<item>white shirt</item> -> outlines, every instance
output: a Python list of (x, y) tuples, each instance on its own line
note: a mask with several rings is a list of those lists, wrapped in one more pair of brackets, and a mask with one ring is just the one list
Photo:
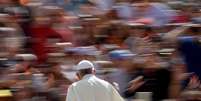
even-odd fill
[(124, 101), (123, 99), (116, 90), (111, 84), (103, 80), (102, 80), (91, 74), (89, 75), (85, 75), (82, 80), (79, 81), (74, 83), (69, 87), (67, 95), (66, 101)]

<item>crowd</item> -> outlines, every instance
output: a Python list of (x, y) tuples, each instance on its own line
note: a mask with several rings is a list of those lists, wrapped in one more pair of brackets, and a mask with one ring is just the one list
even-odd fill
[(201, 101), (201, 45), (201, 40), (200, 36), (201, 32), (201, 4), (200, 0), (184, 0), (180, 1), (172, 0), (0, 0), (0, 101), (66, 101), (67, 92), (70, 85), (78, 80), (76, 73), (75, 65), (82, 60), (88, 60), (92, 62), (96, 71), (96, 76), (109, 82), (118, 92), (124, 99), (129, 101), (137, 99), (143, 99), (146, 101), (170, 101)]

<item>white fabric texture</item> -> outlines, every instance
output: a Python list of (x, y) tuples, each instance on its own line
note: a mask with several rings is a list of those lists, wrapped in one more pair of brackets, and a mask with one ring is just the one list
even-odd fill
[(89, 74), (90, 75), (85, 75), (83, 79), (79, 81), (74, 83), (69, 87), (67, 95), (66, 101), (124, 101), (123, 99), (112, 85), (109, 83), (96, 77), (95, 75)]

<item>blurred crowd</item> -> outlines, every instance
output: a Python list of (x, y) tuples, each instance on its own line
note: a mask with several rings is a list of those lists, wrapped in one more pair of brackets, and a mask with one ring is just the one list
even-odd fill
[[(65, 101), (67, 92), (68, 86), (77, 80), (74, 67), (79, 61), (84, 59), (92, 61), (96, 67), (97, 76), (109, 82), (118, 90), (122, 97), (129, 101), (135, 99), (145, 99), (145, 101), (160, 101), (166, 99), (185, 101), (201, 101), (201, 45), (201, 1), (199, 0), (107, 0), (0, 0), (0, 101)], [(137, 78), (138, 80), (135, 87), (129, 87), (130, 83)]]

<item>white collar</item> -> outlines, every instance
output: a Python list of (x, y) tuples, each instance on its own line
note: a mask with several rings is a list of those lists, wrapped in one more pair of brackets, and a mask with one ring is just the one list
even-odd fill
[(84, 75), (82, 79), (87, 79), (91, 77), (94, 77), (96, 75), (92, 74), (86, 74), (85, 77)]

